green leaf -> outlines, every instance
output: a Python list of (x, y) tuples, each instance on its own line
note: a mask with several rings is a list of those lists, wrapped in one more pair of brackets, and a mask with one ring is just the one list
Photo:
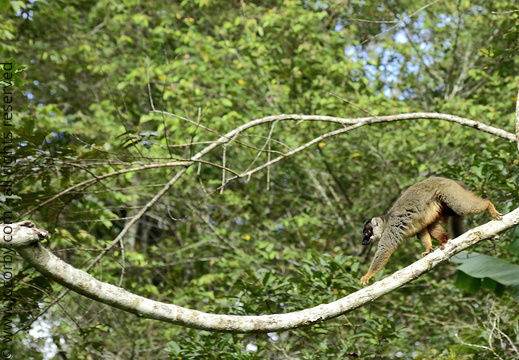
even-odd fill
[(480, 289), (481, 285), (481, 280), (468, 275), (461, 271), (457, 273), (456, 283), (455, 281), (456, 288), (457, 287), (463, 290), (473, 293), (475, 293)]
[(10, 2), (7, 0), (0, 0), (0, 10), (5, 11), (7, 11), (8, 10), (10, 6)]
[(471, 276), (477, 278), (490, 278), (504, 285), (519, 285), (519, 266), (507, 262), (490, 256), (477, 253), (468, 253), (464, 252), (456, 255), (450, 260), (458, 264), (458, 269)]
[(227, 107), (232, 107), (233, 104), (232, 101), (226, 98), (222, 98), (221, 101), (222, 104)]
[[(519, 237), (517, 237), (510, 243), (509, 247), (510, 251), (516, 255), (517, 256), (519, 256)], [(514, 232), (518, 232), (517, 230), (519, 230), (519, 226), (516, 231)]]
[(513, 285), (508, 288), (508, 291), (513, 298), (518, 302), (519, 302), (519, 285)]
[(10, 4), (14, 12), (14, 13), (18, 13), (25, 5), (26, 4), (22, 1), (10, 1)]
[(271, 275), (270, 271), (269, 271), (265, 273), (262, 281), (264, 287), (265, 286), (266, 286)]
[(460, 288), (472, 292), (476, 292), (481, 287), (494, 291), (499, 297), (503, 294), (505, 285), (509, 286), (508, 290), (511, 296), (519, 303), (519, 266), (493, 257), (477, 253), (468, 253), (464, 252), (456, 255), (450, 260), (457, 263), (460, 271), (455, 285)]

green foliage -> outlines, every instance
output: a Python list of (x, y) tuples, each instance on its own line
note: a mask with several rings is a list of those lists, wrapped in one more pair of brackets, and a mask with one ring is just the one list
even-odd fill
[(476, 292), (481, 288), (488, 289), (494, 291), (498, 294), (502, 294), (503, 290), (503, 286), (509, 286), (509, 292), (514, 299), (519, 302), (519, 266), (493, 257), (477, 253), (461, 253), (450, 259), (455, 263), (459, 264), (458, 269), (463, 272), (458, 275), (456, 285), (461, 288), (472, 292)]
[[(45, 246), (79, 269), (90, 263), (182, 167), (151, 167), (190, 158), (223, 134), (254, 119), (274, 114), (291, 113), (353, 117), (428, 111), (452, 113), (511, 131), (518, 78), (518, 58), (514, 56), (517, 14), (513, 2), (441, 2), (422, 8), (413, 1), (365, 2), (307, 1), (207, 1), (158, 2), (97, 0), (64, 2), (0, 1), (0, 52), (16, 64), (14, 105), (17, 154), (12, 210), (53, 233)], [(188, 170), (124, 237), (125, 248), (112, 250), (91, 271), (92, 275), (146, 297), (207, 312), (250, 315), (290, 312), (333, 301), (356, 291), (371, 254), (361, 255), (361, 225), (367, 218), (384, 212), (405, 187), (434, 174), (459, 179), (480, 195), (490, 198), (503, 214), (516, 207), (519, 182), (516, 146), (499, 138), (454, 124), (427, 120), (374, 125), (329, 138), (266, 169), (219, 186), (237, 174), (250, 170), (341, 126), (321, 122), (281, 121), (253, 127), (210, 152)], [(44, 320), (54, 324), (48, 341), (60, 345), (68, 358), (206, 358), (231, 359), (290, 358), (313, 359), (331, 358), (482, 359), (513, 357), (517, 334), (516, 293), (500, 291), (500, 277), (478, 284), (491, 290), (476, 298), (466, 291), (474, 278), (461, 272), (455, 287), (455, 264), (445, 264), (420, 279), (371, 304), (329, 322), (278, 334), (246, 335), (212, 334), (136, 318), (71, 293), (46, 312)], [(21, 329), (45, 306), (51, 304), (60, 288), (26, 266), (18, 273), (16, 321)], [(478, 245), (477, 251), (517, 266), (517, 235), (508, 231), (497, 243)], [(391, 259), (381, 277), (419, 258), (419, 245), (408, 241)], [(25, 330), (16, 335), (19, 353), (41, 359), (43, 338), (36, 342)], [(487, 221), (487, 215), (468, 218), (469, 226)], [(473, 263), (470, 272), (482, 269)]]

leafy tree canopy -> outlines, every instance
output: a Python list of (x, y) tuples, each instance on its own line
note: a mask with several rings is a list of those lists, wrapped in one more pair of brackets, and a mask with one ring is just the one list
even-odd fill
[[(18, 160), (13, 178), (15, 196), (4, 204), (18, 216), (33, 220), (53, 233), (46, 245), (75, 267), (85, 268), (180, 169), (156, 164), (186, 161), (228, 132), (252, 120), (275, 114), (310, 114), (351, 118), (427, 111), (453, 114), (512, 131), (518, 80), (518, 9), (514, 1), (295, 1), (193, 1), (78, 0), (72, 1), (0, 1), (0, 52), (17, 69), (13, 108)], [(146, 297), (209, 312), (232, 314), (263, 314), (289, 312), (332, 301), (357, 290), (370, 253), (361, 253), (361, 226), (367, 218), (384, 213), (405, 187), (434, 174), (461, 180), (480, 195), (491, 199), (503, 214), (517, 206), (519, 175), (515, 144), (456, 124), (427, 120), (373, 125), (323, 140), (301, 152), (243, 178), (228, 181), (328, 132), (342, 128), (340, 124), (291, 120), (254, 127), (205, 155), (128, 231), (122, 247), (109, 252), (91, 270), (92, 275)], [(25, 265), (20, 266), (15, 292), (21, 299), (16, 305), (19, 352), (41, 359), (44, 339), (35, 340), (26, 330), (36, 321), (52, 324), (50, 343), (69, 358), (187, 358), (234, 359), (289, 358), (314, 359), (331, 358), (502, 359), (517, 356), (517, 303), (504, 288), (476, 289), (456, 284), (456, 264), (452, 262), (366, 307), (331, 322), (280, 334), (250, 335), (217, 335), (138, 319), (70, 293), (36, 319), (62, 289)], [(511, 243), (519, 237), (517, 230), (502, 235), (502, 240), (477, 246), (477, 251), (517, 267), (518, 255)], [(392, 258), (383, 274), (388, 274), (420, 257), (418, 243), (408, 240)], [(484, 215), (467, 219), (469, 226), (489, 220)], [(53, 196), (82, 182), (86, 183), (50, 201)], [(126, 170), (148, 166), (139, 172)]]

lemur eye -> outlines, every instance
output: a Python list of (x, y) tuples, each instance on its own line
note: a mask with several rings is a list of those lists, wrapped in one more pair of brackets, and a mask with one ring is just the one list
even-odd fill
[(367, 230), (366, 233), (367, 235), (371, 236), (372, 235), (372, 231), (371, 230)]

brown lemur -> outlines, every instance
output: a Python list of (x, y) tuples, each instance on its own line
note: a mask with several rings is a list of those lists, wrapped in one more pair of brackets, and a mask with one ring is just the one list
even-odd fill
[[(431, 237), (440, 242), (441, 249), (448, 242), (449, 236), (441, 225), (450, 222), (453, 228), (462, 224), (461, 216), (480, 213), (487, 211), (493, 219), (500, 220), (501, 215), (490, 201), (479, 197), (467, 189), (463, 183), (446, 178), (432, 177), (415, 184), (406, 190), (385, 215), (368, 220), (364, 225), (362, 245), (367, 245), (379, 239), (378, 247), (368, 271), (361, 279), (361, 283), (366, 284), (379, 271), (384, 267), (402, 239), (416, 235), (425, 248), (424, 256), (432, 251)], [(456, 237), (463, 232), (452, 235)]]

